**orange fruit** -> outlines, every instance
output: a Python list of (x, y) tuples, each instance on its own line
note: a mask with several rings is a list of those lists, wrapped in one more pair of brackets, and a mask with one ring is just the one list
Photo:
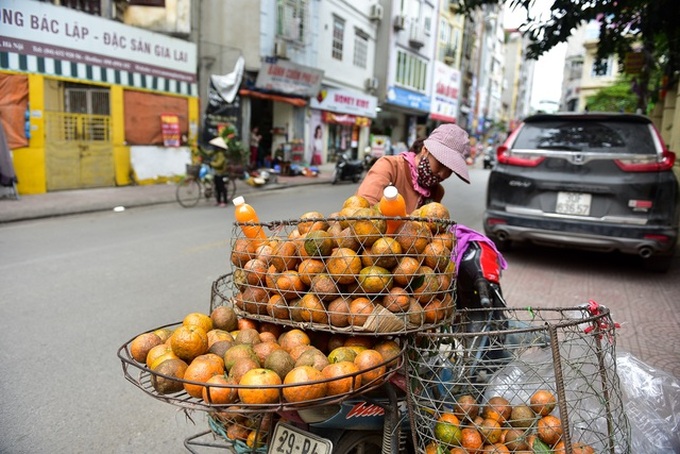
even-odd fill
[(290, 239), (279, 243), (275, 248), (272, 255), (271, 264), (275, 267), (276, 271), (281, 272), (285, 270), (291, 270), (295, 269), (301, 260), (298, 253), (298, 249), (296, 243)]
[(451, 250), (445, 247), (442, 242), (431, 242), (424, 247), (423, 254), (423, 263), (431, 268), (436, 272), (443, 272), (451, 261)]
[(438, 202), (430, 202), (420, 207), (418, 211), (418, 217), (427, 218), (425, 224), (433, 234), (445, 232), (450, 224), (446, 221), (450, 220), (450, 212), (444, 205)]
[(254, 258), (245, 263), (243, 266), (244, 275), (247, 283), (252, 286), (256, 286), (263, 285), (268, 268), (267, 263), (262, 260)]
[(344, 361), (349, 361), (353, 362), (359, 352), (349, 347), (342, 346), (333, 349), (328, 355), (329, 362), (332, 364), (333, 363)]
[(344, 327), (349, 325), (350, 309), (349, 300), (344, 297), (337, 297), (328, 304), (327, 311), (330, 325), (337, 327)]
[(292, 348), (289, 352), (289, 353), (293, 360), (297, 362), (297, 361), (302, 354), (307, 351), (316, 348), (311, 345), (301, 344)]
[(147, 367), (153, 370), (156, 365), (160, 364), (164, 360), (174, 358), (179, 358), (174, 352), (169, 344), (159, 344), (149, 350), (146, 359), (146, 363)]
[(354, 207), (359, 208), (369, 208), (371, 205), (367, 199), (362, 196), (355, 194), (345, 199), (343, 203), (342, 208), (350, 208)]
[(403, 223), (396, 231), (394, 237), (399, 243), (404, 254), (413, 255), (420, 255), (425, 249), (432, 239), (432, 235), (428, 227), (424, 224), (418, 221), (408, 220)]
[(425, 454), (447, 454), (447, 452), (446, 448), (435, 441), (430, 441), (425, 447)]
[(249, 435), (250, 431), (246, 426), (239, 423), (232, 423), (227, 427), (226, 434), (227, 438), (231, 440), (235, 440), (246, 441)]
[(287, 300), (290, 300), (294, 298), (298, 298), (307, 290), (307, 286), (301, 279), (297, 271), (293, 270), (285, 270), (279, 274), (275, 281), (276, 290)]
[(228, 376), (233, 379), (238, 383), (244, 374), (250, 370), (262, 367), (259, 360), (254, 358), (242, 358), (237, 362), (229, 369)]
[[(238, 383), (235, 379), (227, 377), (222, 374), (215, 374), (206, 381), (207, 386), (203, 387), (202, 394), (202, 399), (206, 402), (211, 404), (220, 405), (231, 404), (237, 401), (238, 397), (237, 389), (234, 385)], [(208, 385), (217, 385), (215, 386), (210, 386)]]
[(445, 319), (449, 313), (449, 309), (442, 300), (434, 299), (429, 302), (423, 307), (425, 322), (431, 324), (438, 323)]
[(511, 454), (508, 448), (504, 445), (500, 443), (497, 443), (492, 445), (488, 444), (484, 445), (480, 451), (477, 452), (487, 454)]
[(217, 342), (222, 341), (227, 341), (234, 342), (233, 336), (228, 332), (224, 330), (218, 329), (212, 329), (206, 333), (208, 340), (208, 344), (209, 348)]
[(282, 388), (282, 394), (285, 401), (292, 403), (302, 402), (319, 399), (325, 396), (327, 391), (327, 384), (324, 380), (322, 372), (310, 366), (299, 366), (292, 369), (286, 376), (283, 382), (284, 385), (291, 385)]
[(362, 257), (362, 262), (365, 258), (364, 266), (373, 265), (388, 269), (393, 268), (397, 263), (402, 251), (400, 244), (394, 238), (388, 237), (379, 237), (372, 245), (369, 252), (365, 253)]
[(357, 365), (350, 361), (341, 361), (326, 365), (322, 370), (322, 376), (327, 380), (327, 396), (350, 393), (361, 386), (361, 375), (358, 374), (359, 370)]
[(349, 321), (352, 326), (360, 327), (364, 325), (370, 315), (374, 312), (375, 306), (368, 298), (363, 297), (353, 298), (349, 304), (349, 308), (350, 312)]
[(510, 417), (512, 408), (508, 400), (500, 396), (494, 396), (489, 399), (486, 406), (483, 408), (482, 415), (485, 419), (493, 419), (502, 424)]
[(264, 365), (266, 358), (275, 350), (282, 350), (282, 347), (276, 341), (272, 340), (273, 341), (267, 341), (259, 343), (260, 344), (253, 345), (253, 349), (257, 356), (260, 364)]
[(472, 395), (468, 394), (460, 396), (456, 399), (456, 404), (454, 407), (453, 413), (460, 419), (468, 419), (469, 421), (473, 421), (477, 415), (479, 411), (479, 407), (475, 399)]
[[(151, 376), (151, 381), (155, 390), (161, 394), (166, 394), (175, 393), (183, 390), (183, 383), (179, 380), (183, 379), (188, 366), (185, 362), (178, 358), (172, 358), (163, 361), (152, 370), (155, 372)], [(180, 379), (175, 381), (173, 378)]]
[(362, 264), (361, 259), (356, 252), (348, 248), (337, 248), (332, 253), (330, 257), (326, 263), (326, 267), (329, 275), (337, 282), (341, 284), (348, 284), (356, 281), (355, 277), (361, 270)]
[(279, 402), (280, 395), (278, 386), (282, 383), (281, 379), (277, 373), (270, 369), (254, 368), (245, 373), (239, 382), (238, 395), (242, 403), (247, 404), (273, 404)]
[(300, 222), (298, 223), (297, 228), (300, 234), (304, 235), (305, 234), (312, 231), (323, 231), (327, 230), (329, 226), (323, 214), (317, 211), (310, 211), (305, 213), (299, 217)]
[(137, 336), (129, 343), (129, 350), (131, 355), (134, 360), (140, 363), (144, 363), (150, 350), (154, 347), (163, 344), (163, 340), (156, 334), (152, 332), (147, 332)]
[(325, 306), (319, 297), (313, 293), (306, 293), (296, 304), (300, 321), (310, 322), (324, 324), (328, 324), (328, 315)]
[(300, 278), (306, 285), (310, 285), (313, 277), (320, 273), (325, 272), (325, 267), (324, 262), (318, 259), (310, 258), (302, 260), (298, 266), (298, 271)]
[(561, 438), (563, 433), (560, 419), (551, 415), (547, 415), (539, 419), (537, 425), (537, 430), (538, 438), (549, 445), (555, 445)]
[(385, 268), (378, 266), (367, 266), (360, 270), (358, 278), (359, 285), (363, 292), (368, 293), (382, 293), (389, 292), (393, 286), (393, 278), (390, 272)]
[(290, 330), (283, 333), (282, 334), (279, 339), (279, 343), (284, 350), (290, 353), (290, 352), (295, 346), (303, 344), (306, 345), (310, 345), (311, 341), (308, 335), (303, 331), (299, 329), (295, 328)]
[(210, 317), (213, 323), (213, 328), (223, 330), (228, 332), (237, 328), (238, 318), (233, 308), (229, 306), (218, 306), (213, 309), (210, 315)]
[(511, 426), (516, 427), (522, 428), (526, 428), (531, 426), (536, 416), (533, 410), (529, 406), (525, 405), (518, 405), (512, 407), (511, 415), (508, 421)]
[[(218, 374), (224, 374), (224, 361), (219, 356), (210, 353), (198, 356), (191, 361), (186, 370), (184, 376), (184, 380), (198, 382), (206, 383), (211, 376)], [(201, 385), (185, 382), (184, 387), (185, 391), (191, 396), (197, 398), (202, 398), (203, 394), (203, 386)]]
[(239, 330), (234, 340), (236, 344), (244, 344), (253, 345), (261, 343), (260, 335), (258, 330), (254, 328), (246, 328)]
[(530, 451), (530, 447), (528, 443), (528, 433), (524, 429), (512, 428), (505, 431), (505, 436), (504, 443), (508, 448), (509, 450), (521, 452), (522, 451)]
[(437, 440), (448, 445), (460, 445), (462, 438), (462, 432), (459, 426), (461, 424), (455, 415), (448, 413), (444, 413), (436, 421), (434, 429), (434, 435)]
[(410, 305), (410, 295), (403, 287), (393, 287), (388, 293), (388, 294), (382, 297), (379, 301), (381, 305), (392, 312), (397, 313), (407, 311)]
[(460, 443), (462, 447), (466, 449), (471, 454), (477, 453), (479, 449), (483, 446), (483, 442), (482, 437), (478, 431), (474, 429), (470, 428), (463, 428), (461, 431), (461, 439)]
[(349, 221), (349, 226), (352, 232), (359, 242), (367, 249), (375, 242), (385, 234), (387, 227), (386, 221), (383, 219), (378, 211), (372, 208), (358, 208), (353, 212), (352, 216), (357, 218)]
[(273, 294), (269, 299), (267, 303), (266, 310), (267, 314), (272, 317), (285, 320), (290, 318), (290, 309), (286, 300), (282, 296), (278, 294)]
[(399, 345), (396, 341), (392, 340), (384, 340), (379, 342), (373, 346), (373, 350), (374, 350), (381, 354), (381, 355), (385, 361), (389, 361), (386, 367), (394, 367), (398, 364), (401, 353), (401, 349)]
[(265, 288), (258, 286), (249, 286), (244, 288), (242, 292), (237, 293), (235, 297), (235, 304), (241, 309), (251, 314), (265, 314), (267, 309), (267, 304), (269, 300), (269, 293)]
[(173, 351), (178, 357), (188, 362), (198, 356), (207, 352), (209, 348), (207, 334), (204, 329), (196, 325), (184, 325), (177, 328), (170, 337), (169, 341)]
[(253, 346), (248, 344), (238, 344), (234, 345), (225, 352), (223, 358), (224, 368), (228, 371), (236, 364), (241, 361), (245, 359), (250, 359), (255, 361), (259, 361), (257, 354), (256, 354)]
[(452, 232), (448, 231), (440, 233), (433, 235), (431, 243), (441, 243), (441, 245), (449, 249), (449, 250), (453, 250), (454, 242), (454, 236)]
[(358, 353), (354, 359), (354, 363), (362, 372), (360, 376), (363, 384), (367, 384), (375, 381), (386, 374), (385, 360), (380, 353), (372, 349), (367, 349)]
[(418, 269), (417, 274), (422, 277), (419, 279), (420, 285), (413, 286), (413, 297), (417, 299), (422, 304), (426, 304), (438, 297), (441, 290), (441, 284), (436, 274), (432, 268), (423, 265)]
[(271, 352), (264, 362), (264, 368), (275, 371), (282, 381), (287, 373), (295, 367), (295, 361), (289, 353), (282, 349)]
[(337, 245), (337, 247), (348, 248), (357, 251), (361, 248), (361, 244), (358, 239), (354, 236), (352, 231), (350, 227), (344, 227), (346, 228), (339, 227), (343, 229), (336, 233), (334, 238)]
[(541, 416), (546, 416), (552, 412), (556, 405), (556, 398), (554, 394), (550, 391), (545, 389), (540, 389), (534, 392), (530, 398), (530, 406), (533, 411), (537, 414)]
[(197, 326), (203, 329), (206, 333), (213, 329), (213, 324), (212, 320), (209, 315), (197, 312), (192, 312), (194, 313), (187, 314), (183, 320), (183, 326), (191, 326), (189, 325)]
[(251, 430), (248, 435), (246, 440), (246, 444), (248, 447), (257, 449), (264, 446), (266, 440), (267, 434), (257, 430)]
[(326, 273), (319, 273), (312, 278), (309, 288), (309, 292), (315, 294), (323, 301), (329, 301), (339, 296), (339, 291), (338, 286), (331, 276)]
[(234, 242), (232, 249), (231, 256), (231, 260), (232, 264), (238, 267), (242, 267), (246, 262), (254, 257), (255, 253), (255, 244), (247, 238), (239, 237)]
[(315, 230), (307, 234), (304, 239), (303, 246), (306, 255), (310, 257), (324, 257), (329, 255), (335, 246), (335, 242), (331, 234), (323, 230)]
[(304, 365), (313, 367), (321, 371), (325, 367), (329, 365), (329, 361), (325, 354), (322, 351), (315, 347), (311, 347), (305, 351), (296, 359), (295, 366), (296, 367)]
[(486, 418), (479, 424), (478, 429), (485, 441), (489, 444), (494, 444), (499, 442), (501, 437), (502, 430), (501, 425), (497, 419)]
[(410, 256), (405, 256), (400, 258), (396, 266), (392, 269), (392, 273), (395, 285), (402, 287), (409, 287), (414, 279), (419, 279), (418, 271), (421, 265), (419, 260)]

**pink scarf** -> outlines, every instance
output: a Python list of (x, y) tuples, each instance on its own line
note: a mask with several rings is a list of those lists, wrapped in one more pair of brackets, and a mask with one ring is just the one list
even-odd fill
[(406, 161), (409, 165), (413, 187), (421, 196), (426, 198), (430, 196), (431, 192), (429, 189), (421, 187), (418, 183), (418, 173), (416, 161), (416, 153), (409, 151), (401, 154)]

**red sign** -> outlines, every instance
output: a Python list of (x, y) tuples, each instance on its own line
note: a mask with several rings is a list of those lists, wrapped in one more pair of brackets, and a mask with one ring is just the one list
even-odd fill
[(174, 114), (161, 114), (161, 129), (164, 146), (169, 147), (179, 147), (181, 144), (181, 138), (179, 120), (178, 116)]

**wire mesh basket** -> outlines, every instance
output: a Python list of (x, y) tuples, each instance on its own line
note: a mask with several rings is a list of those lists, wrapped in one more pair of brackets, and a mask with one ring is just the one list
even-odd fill
[(208, 417), (208, 422), (210, 430), (215, 434), (231, 444), (231, 448), (238, 454), (263, 454), (267, 453), (268, 449), (267, 441), (276, 416), (274, 413), (244, 414), (236, 407), (222, 411), (209, 412)]
[(569, 454), (577, 452), (630, 453), (630, 430), (623, 406), (615, 359), (615, 326), (606, 307), (594, 305), (589, 306), (562, 309), (512, 308), (501, 311), (495, 309), (459, 310), (455, 321), (451, 326), (410, 336), (407, 357), (408, 397), (414, 443), (420, 452), (436, 452), (437, 446), (448, 449), (460, 445), (474, 451), (485, 445), (504, 444), (507, 449), (492, 452), (557, 452)]
[[(180, 377), (151, 367), (134, 359), (131, 350), (132, 338), (118, 349), (118, 356), (121, 361), (125, 378), (148, 395), (156, 399), (188, 410), (223, 411), (236, 405), (240, 414), (258, 414), (269, 412), (296, 411), (302, 409), (340, 403), (378, 388), (397, 374), (403, 373), (406, 342), (397, 343), (390, 356), (386, 355), (353, 370), (336, 369), (331, 375), (301, 381), (287, 382), (282, 379), (273, 384), (268, 381), (261, 381), (254, 384), (245, 384), (241, 382), (216, 383), (189, 379), (184, 375)], [(172, 330), (182, 325), (180, 323), (154, 328), (151, 332), (166, 328)], [(189, 368), (195, 360), (187, 361)], [(249, 395), (249, 401), (245, 401), (245, 394)], [(270, 375), (277, 373), (269, 369)]]
[(201, 166), (200, 165), (186, 164), (186, 174), (187, 176), (197, 178), (199, 175)]
[[(455, 237), (452, 231), (453, 222), (445, 219), (411, 217), (397, 218), (402, 224), (394, 233), (386, 234), (386, 223), (395, 219), (378, 216), (343, 216), (339, 217), (308, 218), (247, 225), (234, 223), (231, 242), (232, 286), (228, 289), (218, 289), (221, 304), (233, 304), (242, 315), (276, 323), (342, 333), (371, 334), (401, 334), (434, 328), (450, 322), (455, 310), (455, 267), (451, 252), (455, 250)], [(243, 226), (265, 230), (266, 239), (251, 240), (243, 235)]]

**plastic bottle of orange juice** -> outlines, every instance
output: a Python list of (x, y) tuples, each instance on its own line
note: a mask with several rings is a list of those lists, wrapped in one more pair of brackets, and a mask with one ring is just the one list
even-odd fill
[[(238, 222), (243, 223), (259, 223), (259, 219), (256, 212), (253, 207), (246, 203), (243, 196), (240, 196), (233, 199), (233, 201), (235, 208), (235, 217)], [(241, 229), (246, 237), (257, 240), (266, 240), (266, 235), (261, 225), (241, 225)]]
[[(382, 215), (388, 217), (402, 217), (406, 216), (406, 212), (405, 201), (402, 195), (400, 194), (395, 186), (390, 185), (385, 188), (383, 192), (383, 196), (379, 203), (379, 208)], [(393, 234), (404, 221), (402, 220), (387, 220), (387, 227), (386, 234)]]

